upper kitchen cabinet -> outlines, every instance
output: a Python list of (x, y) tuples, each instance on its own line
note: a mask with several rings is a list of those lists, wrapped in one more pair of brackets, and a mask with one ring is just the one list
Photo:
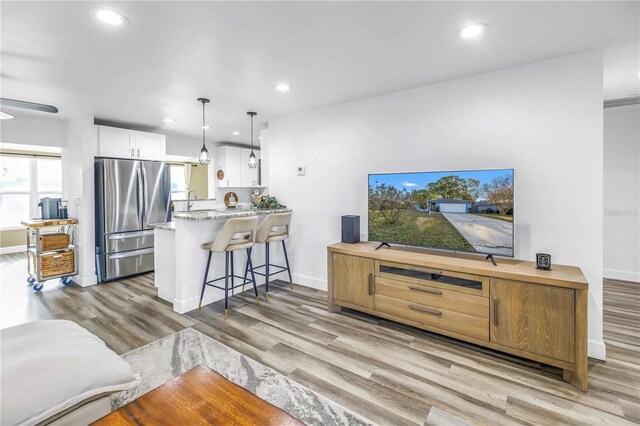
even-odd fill
[[(248, 149), (240, 148), (240, 169), (241, 187), (254, 187), (260, 185), (259, 175), (260, 167), (252, 168), (248, 167), (248, 160), (252, 149)], [(260, 151), (253, 151), (257, 159), (259, 166), (260, 156)]]
[[(225, 187), (231, 187), (235, 188), (242, 187), (259, 187), (261, 182), (260, 177), (260, 167), (253, 169), (249, 168), (248, 163), (250, 149), (228, 146), (222, 146), (217, 148), (216, 156), (217, 168), (217, 172), (222, 171), (223, 175), (222, 179), (218, 178), (218, 186), (222, 188)], [(260, 159), (260, 152), (254, 150), (256, 157)]]
[(166, 155), (166, 136), (164, 135), (125, 129), (103, 126), (98, 126), (99, 152), (99, 156), (103, 157), (120, 158), (151, 160), (164, 160)]

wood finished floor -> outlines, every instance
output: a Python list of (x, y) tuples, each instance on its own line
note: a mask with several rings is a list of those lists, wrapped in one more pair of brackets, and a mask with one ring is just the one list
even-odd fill
[(219, 302), (182, 316), (174, 313), (169, 304), (156, 298), (152, 274), (86, 288), (73, 285), (66, 288), (48, 282), (43, 292), (34, 294), (26, 282), (26, 262), (23, 254), (0, 255), (1, 299), (0, 327), (4, 327), (38, 319), (67, 319), (75, 321), (101, 338), (117, 353), (122, 354), (188, 327), (196, 329), (335, 401), (377, 423), (393, 425), (436, 424), (566, 424), (570, 425), (603, 424), (610, 426), (640, 423), (640, 284), (604, 280), (604, 329), (608, 358), (606, 363), (590, 360), (588, 393), (583, 393), (559, 380), (559, 371), (555, 368), (526, 361), (351, 311), (335, 314), (326, 313), (326, 292), (297, 286), (292, 290), (282, 283), (274, 283), (268, 303), (262, 299), (259, 307), (250, 293), (236, 295), (230, 302), (230, 318), (225, 322)]

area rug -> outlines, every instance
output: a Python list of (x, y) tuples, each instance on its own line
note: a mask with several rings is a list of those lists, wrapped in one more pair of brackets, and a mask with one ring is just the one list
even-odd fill
[(373, 425), (370, 421), (309, 389), (291, 380), (274, 370), (191, 328), (187, 328), (179, 332), (122, 355), (136, 373), (141, 375), (141, 383), (136, 388), (113, 395), (111, 401), (113, 411), (119, 408), (196, 366), (203, 364), (216, 371), (229, 380), (285, 411), (299, 420), (309, 425)]

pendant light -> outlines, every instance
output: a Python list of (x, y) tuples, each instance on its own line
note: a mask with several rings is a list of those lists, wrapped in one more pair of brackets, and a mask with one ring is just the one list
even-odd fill
[(258, 114), (255, 112), (246, 112), (248, 113), (246, 114), (250, 116), (251, 126), (251, 152), (249, 157), (248, 164), (249, 168), (256, 168), (258, 163), (255, 155), (253, 149), (253, 117)]
[(199, 163), (207, 166), (210, 162), (210, 156), (205, 143), (206, 126), (205, 121), (205, 105), (211, 101), (205, 98), (198, 98), (197, 100), (202, 103), (202, 135), (203, 145), (199, 155)]

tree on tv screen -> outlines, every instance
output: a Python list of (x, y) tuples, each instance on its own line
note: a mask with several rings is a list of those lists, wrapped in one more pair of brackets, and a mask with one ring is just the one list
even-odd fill
[(432, 199), (442, 198), (449, 199), (456, 199), (474, 201), (478, 198), (480, 181), (471, 178), (465, 179), (455, 175), (451, 175), (440, 178), (437, 182), (432, 182), (427, 185), (427, 191), (431, 194), (435, 195)]
[(379, 184), (376, 181), (374, 186), (369, 185), (369, 210), (377, 213), (388, 223), (397, 223), (401, 215), (401, 210), (409, 207), (411, 198), (409, 193), (405, 190), (400, 190), (390, 185), (384, 184)]
[(486, 198), (493, 204), (495, 205), (500, 215), (505, 215), (513, 210), (514, 200), (513, 175), (506, 175), (504, 176), (494, 178), (490, 184), (484, 184), (482, 188)]

